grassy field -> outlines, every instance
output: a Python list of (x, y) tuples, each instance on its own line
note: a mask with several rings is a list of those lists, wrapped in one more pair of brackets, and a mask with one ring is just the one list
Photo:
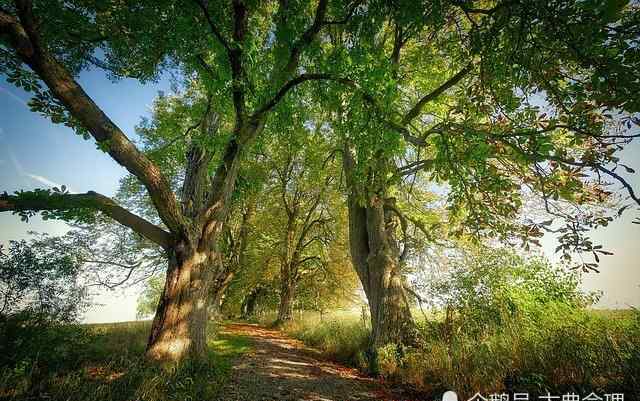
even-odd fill
[[(422, 343), (418, 346), (399, 348), (393, 345), (380, 349), (375, 373), (391, 381), (415, 388), (431, 396), (452, 388), (468, 398), (478, 391), (488, 394), (507, 390), (507, 383), (511, 381), (516, 389), (526, 391), (532, 394), (575, 392), (586, 396), (592, 391), (602, 393), (623, 392), (629, 397), (640, 393), (640, 313), (634, 310), (614, 311), (570, 309), (549, 307), (538, 316), (505, 321), (502, 327), (488, 329), (476, 335), (464, 334), (469, 322), (456, 326), (455, 320), (449, 328), (444, 323), (441, 314), (432, 314), (418, 323)], [(346, 363), (366, 371), (370, 369), (366, 352), (369, 329), (358, 313), (343, 312), (321, 317), (316, 313), (297, 315), (297, 319), (282, 328), (287, 333), (320, 350), (328, 358)]]
[[(39, 346), (30, 346), (29, 349), (12, 368), (3, 368), (0, 374), (0, 400), (27, 399), (72, 400), (144, 400), (149, 401), (172, 400), (199, 400), (212, 399), (228, 377), (233, 360), (250, 349), (249, 339), (210, 332), (208, 361), (198, 366), (190, 365), (182, 366), (178, 369), (169, 367), (161, 368), (146, 365), (142, 358), (150, 326), (150, 322), (127, 322), (125, 323), (84, 325), (75, 327), (66, 327), (62, 336), (57, 336), (55, 330), (47, 335), (49, 341), (41, 342)], [(65, 338), (59, 343), (56, 338)]]

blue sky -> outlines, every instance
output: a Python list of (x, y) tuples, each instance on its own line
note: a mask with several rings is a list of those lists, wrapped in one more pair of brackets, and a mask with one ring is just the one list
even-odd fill
[[(73, 192), (97, 191), (106, 195), (113, 195), (125, 170), (113, 161), (109, 156), (98, 150), (92, 140), (87, 141), (76, 135), (69, 128), (52, 124), (49, 120), (31, 112), (26, 105), (29, 95), (1, 80), (0, 85), (0, 191), (12, 192), (19, 189), (42, 188), (64, 184)], [(606, 249), (614, 251), (616, 255), (603, 258), (601, 265), (602, 273), (585, 276), (584, 289), (604, 291), (604, 295), (599, 306), (612, 307), (640, 306), (640, 225), (630, 224), (635, 211), (594, 234), (594, 239), (603, 243)], [(169, 91), (170, 83), (166, 78), (157, 83), (143, 85), (133, 80), (109, 81), (101, 71), (88, 71), (81, 75), (80, 82), (87, 92), (128, 135), (133, 136), (134, 127), (144, 115), (148, 117), (151, 103), (159, 90)], [(102, 291), (96, 299), (99, 304), (88, 311), (85, 320), (91, 322), (102, 322), (134, 320), (137, 289), (116, 292)], [(0, 213), (0, 243), (13, 239), (26, 238), (29, 230), (59, 234), (66, 230), (65, 223), (46, 221), (34, 217), (29, 223), (22, 223), (18, 217), (7, 213)], [(622, 154), (627, 164), (640, 172), (640, 144), (636, 143)], [(553, 259), (554, 239), (545, 237), (543, 251)], [(630, 179), (635, 188), (640, 192), (640, 180), (637, 174)]]
[[(53, 185), (65, 185), (73, 192), (84, 192), (91, 190), (107, 195), (114, 195), (120, 179), (126, 174), (126, 170), (113, 161), (109, 156), (98, 150), (93, 140), (84, 140), (64, 126), (52, 124), (49, 120), (30, 111), (27, 106), (29, 94), (12, 86), (2, 79), (0, 83), (0, 191), (12, 192), (19, 189), (47, 188)], [(167, 78), (151, 84), (143, 85), (134, 80), (122, 80), (112, 83), (99, 71), (86, 71), (80, 77), (80, 82), (84, 89), (100, 105), (110, 118), (130, 136), (134, 138), (134, 128), (143, 116), (149, 116), (151, 103), (159, 90), (169, 92), (170, 84)], [(135, 302), (137, 291), (132, 289), (127, 291), (101, 291), (96, 300), (101, 306), (94, 307), (87, 313), (86, 320), (92, 322), (126, 320), (133, 320), (135, 316)], [(65, 233), (67, 226), (61, 222), (43, 221), (39, 218), (30, 219), (29, 223), (22, 223), (19, 218), (8, 213), (0, 213), (0, 243), (8, 240), (26, 238), (30, 230), (55, 234)]]

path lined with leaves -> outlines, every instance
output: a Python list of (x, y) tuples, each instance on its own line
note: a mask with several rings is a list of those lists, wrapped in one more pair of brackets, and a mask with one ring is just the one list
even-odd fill
[(315, 400), (341, 400), (392, 400), (393, 398), (384, 386), (374, 379), (361, 376), (356, 370), (322, 360), (314, 356), (314, 351), (306, 347), (299, 341), (283, 336), (280, 332), (249, 324), (230, 324), (224, 327), (223, 333), (249, 337), (253, 342), (254, 349), (236, 361), (229, 381), (222, 390), (218, 399), (226, 401), (239, 400)]

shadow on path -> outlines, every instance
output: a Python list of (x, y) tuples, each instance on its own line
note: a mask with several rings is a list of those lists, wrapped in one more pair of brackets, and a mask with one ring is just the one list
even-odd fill
[(325, 400), (329, 401), (356, 400), (389, 400), (394, 399), (377, 380), (360, 376), (356, 370), (318, 359), (313, 356), (312, 351), (305, 347), (301, 342), (285, 337), (277, 331), (267, 329), (251, 324), (230, 324), (224, 327), (224, 333), (249, 337), (253, 342), (254, 349), (236, 361), (230, 380), (223, 388), (218, 398), (222, 401), (279, 400)]

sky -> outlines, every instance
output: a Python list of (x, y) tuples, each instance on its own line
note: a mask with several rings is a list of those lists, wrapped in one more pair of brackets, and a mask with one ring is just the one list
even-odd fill
[[(107, 155), (97, 149), (93, 140), (84, 140), (67, 127), (53, 124), (49, 120), (30, 111), (27, 105), (29, 95), (0, 78), (0, 191), (12, 192), (19, 189), (45, 188), (64, 184), (72, 192), (85, 192), (91, 190), (110, 196), (115, 193), (120, 178), (127, 172)], [(584, 290), (602, 291), (603, 295), (597, 307), (610, 308), (640, 307), (640, 225), (630, 224), (637, 212), (630, 212), (608, 226), (593, 233), (592, 238), (616, 254), (601, 259), (601, 273), (585, 275), (583, 283)], [(86, 91), (106, 113), (124, 132), (133, 137), (134, 128), (141, 118), (150, 114), (150, 107), (158, 91), (171, 91), (168, 79), (144, 85), (132, 80), (109, 81), (100, 70), (81, 73), (79, 81)], [(83, 321), (92, 323), (135, 320), (136, 301), (140, 288), (132, 288), (127, 290), (101, 290), (94, 299), (95, 305), (88, 310)], [(29, 237), (28, 231), (44, 232), (55, 235), (64, 233), (68, 228), (64, 223), (33, 218), (27, 223), (21, 222), (18, 216), (0, 212), (0, 243)], [(631, 167), (640, 172), (640, 143), (635, 143), (622, 153), (622, 159)], [(543, 239), (543, 252), (553, 260), (556, 243), (552, 237)], [(636, 191), (640, 193), (640, 178), (638, 174), (629, 177)]]
[[(126, 170), (97, 148), (93, 140), (84, 140), (69, 128), (51, 123), (48, 119), (30, 111), (27, 105), (29, 94), (13, 86), (0, 77), (0, 192), (6, 191), (10, 193), (19, 189), (46, 188), (65, 184), (70, 192), (85, 192), (91, 190), (108, 196), (115, 195), (120, 178), (126, 174)], [(84, 89), (128, 136), (134, 137), (134, 128), (144, 116), (149, 117), (153, 100), (159, 91), (170, 92), (170, 83), (167, 78), (151, 84), (143, 85), (134, 80), (109, 81), (102, 72), (93, 70), (82, 73), (79, 80)], [(94, 300), (98, 304), (87, 311), (83, 320), (87, 322), (135, 321), (135, 306), (139, 289), (134, 288), (124, 291), (100, 290)], [(21, 222), (18, 216), (7, 213), (0, 213), (0, 243), (29, 237), (28, 231), (45, 232), (54, 235), (64, 234), (68, 228), (65, 223), (58, 221), (44, 221), (38, 217), (31, 218), (28, 223)]]

